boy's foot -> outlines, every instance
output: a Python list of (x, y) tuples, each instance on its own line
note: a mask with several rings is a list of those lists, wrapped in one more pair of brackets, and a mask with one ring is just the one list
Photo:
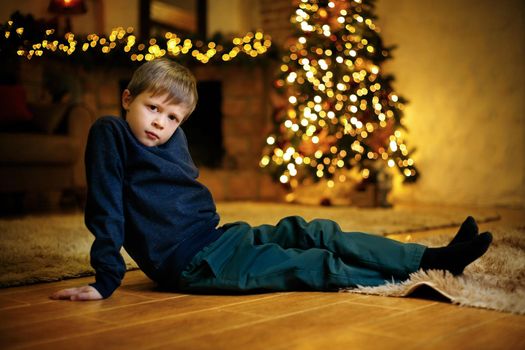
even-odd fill
[(468, 216), (462, 224), (459, 229), (456, 235), (450, 242), (448, 245), (449, 246), (464, 242), (468, 242), (474, 239), (477, 235), (479, 231), (478, 226), (475, 220), (472, 216)]
[(427, 248), (424, 253), (419, 267), (425, 270), (431, 269), (446, 270), (450, 272), (454, 275), (458, 275), (462, 273), (466, 266), (475, 261), (485, 253), (489, 247), (492, 241), (492, 234), (489, 232), (484, 232), (468, 242), (462, 242), (444, 247), (436, 248)]

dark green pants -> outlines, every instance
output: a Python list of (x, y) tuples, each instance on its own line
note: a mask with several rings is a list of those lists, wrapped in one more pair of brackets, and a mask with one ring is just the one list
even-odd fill
[(338, 224), (330, 220), (315, 220), (307, 222), (299, 216), (285, 217), (276, 226), (266, 225), (253, 227), (243, 222), (224, 225), (225, 232), (220, 238), (197, 254), (186, 269), (182, 272), (178, 285), (180, 290), (200, 292), (231, 291), (241, 292), (250, 291), (332, 290), (360, 285), (367, 286), (383, 285), (386, 281), (400, 281), (408, 278), (409, 274), (417, 270), (425, 247), (415, 243), (402, 243), (383, 237), (357, 232), (342, 232)]

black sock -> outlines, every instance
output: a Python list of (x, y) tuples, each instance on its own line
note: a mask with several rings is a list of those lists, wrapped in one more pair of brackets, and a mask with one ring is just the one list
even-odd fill
[(458, 232), (448, 245), (449, 246), (454, 245), (458, 243), (464, 242), (468, 242), (472, 240), (477, 236), (478, 232), (478, 228), (477, 224), (475, 220), (472, 216), (468, 216), (459, 229)]
[(463, 242), (439, 248), (427, 248), (424, 253), (419, 267), (425, 270), (431, 269), (446, 270), (450, 272), (454, 275), (458, 275), (462, 273), (465, 267), (480, 257), (486, 252), (492, 241), (492, 236), (490, 232), (486, 232), (477, 236), (469, 242)]

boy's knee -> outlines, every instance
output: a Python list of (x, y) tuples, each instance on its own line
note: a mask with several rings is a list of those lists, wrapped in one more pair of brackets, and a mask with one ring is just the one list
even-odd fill
[(318, 232), (322, 232), (326, 234), (330, 234), (338, 232), (341, 232), (341, 228), (340, 228), (339, 224), (332, 220), (326, 219), (313, 219), (309, 224), (314, 230)]
[(308, 225), (306, 221), (303, 217), (299, 216), (289, 216), (282, 218), (277, 224), (277, 226), (283, 226), (300, 227)]

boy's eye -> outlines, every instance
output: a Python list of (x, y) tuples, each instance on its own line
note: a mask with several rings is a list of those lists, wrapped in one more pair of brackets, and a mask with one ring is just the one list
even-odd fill
[(157, 106), (153, 105), (150, 105), (148, 106), (150, 110), (155, 111), (158, 109)]
[(168, 118), (173, 121), (176, 121), (177, 119), (175, 115), (169, 115), (169, 117)]

